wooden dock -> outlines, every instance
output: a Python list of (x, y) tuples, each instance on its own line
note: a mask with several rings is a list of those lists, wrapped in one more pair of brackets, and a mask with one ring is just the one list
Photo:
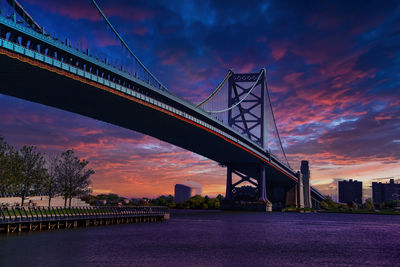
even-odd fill
[(0, 208), (0, 233), (12, 233), (26, 231), (36, 231), (62, 229), (105, 225), (163, 221), (170, 219), (169, 209), (165, 207), (131, 206), (129, 207), (72, 207), (68, 208), (54, 207), (32, 207), (10, 208)]

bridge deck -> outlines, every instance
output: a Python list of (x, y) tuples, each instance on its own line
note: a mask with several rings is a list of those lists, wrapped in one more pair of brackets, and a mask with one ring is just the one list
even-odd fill
[[(231, 163), (247, 165), (252, 164), (258, 165), (264, 163), (267, 159), (245, 147), (236, 143), (219, 133), (206, 128), (202, 124), (189, 119), (184, 116), (180, 116), (166, 109), (122, 93), (114, 89), (108, 88), (48, 66), (45, 68), (39, 67), (32, 62), (23, 62), (20, 58), (16, 60), (16, 55), (5, 54), (4, 50), (0, 49), (0, 77), (2, 81), (0, 88), (0, 93), (9, 95), (50, 106), (69, 111), (143, 133), (194, 152), (223, 164)], [(270, 165), (270, 171), (275, 175), (271, 175), (278, 183), (283, 177), (289, 177)], [(247, 168), (242, 172), (249, 172)]]
[[(0, 19), (0, 25), (3, 29), (0, 38), (0, 77), (2, 81), (0, 88), (0, 93), (9, 95), (69, 111), (140, 132), (186, 149), (223, 164), (234, 165), (237, 170), (252, 177), (258, 177), (257, 168), (251, 167), (267, 164), (268, 184), (278, 184), (291, 185), (297, 182), (295, 171), (287, 167), (252, 141), (240, 135), (232, 129), (220, 123), (204, 112), (167, 92), (154, 88), (151, 82), (140, 80), (71, 48), (56, 42), (20, 25), (16, 24), (4, 19)], [(28, 41), (32, 41), (36, 45), (38, 52), (22, 45)], [(57, 55), (54, 59), (48, 55), (49, 51)], [(8, 40), (7, 32), (11, 33), (12, 40)]]

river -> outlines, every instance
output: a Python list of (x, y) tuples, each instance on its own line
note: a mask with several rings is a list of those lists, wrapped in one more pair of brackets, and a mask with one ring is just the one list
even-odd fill
[(106, 226), (27, 233), (0, 235), (0, 266), (214, 266), (346, 266), (351, 265), (360, 266), (377, 265), (400, 266), (400, 216), (345, 214), (325, 214), (313, 213), (309, 214), (289, 213), (215, 212), (197, 212), (189, 211), (173, 213), (170, 221), (166, 222)]

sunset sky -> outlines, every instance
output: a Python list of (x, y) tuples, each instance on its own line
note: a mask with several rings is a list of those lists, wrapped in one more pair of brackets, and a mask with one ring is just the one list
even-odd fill
[[(289, 161), (293, 168), (299, 169), (301, 159), (310, 160), (312, 184), (326, 194), (332, 194), (339, 178), (363, 180), (366, 196), (370, 195), (368, 188), (372, 178), (391, 177), (400, 178), (400, 3), (395, 1), (211, 1), (204, 0), (194, 1), (173, 0), (165, 1), (124, 1), (98, 0), (99, 4), (140, 60), (173, 92), (197, 104), (214, 89), (230, 68), (237, 72), (258, 71), (265, 66), (276, 119)], [(0, 94), (0, 135), (17, 148), (25, 144), (37, 146), (40, 151), (51, 153), (73, 148), (78, 155), (89, 160), (90, 166), (97, 172), (92, 178), (94, 193), (112, 192), (129, 197), (150, 197), (173, 193), (174, 184), (190, 179), (203, 185), (203, 194), (214, 196), (224, 192), (226, 171), (211, 160), (145, 135), (78, 115)], [(69, 38), (72, 45), (84, 49), (88, 47), (99, 56), (107, 55), (119, 61), (126, 55), (89, 0), (52, 1), (48, 0), (19, 0), (26, 10), (50, 33), (62, 39)], [(2, 12), (7, 12), (5, 1), (1, 1)]]

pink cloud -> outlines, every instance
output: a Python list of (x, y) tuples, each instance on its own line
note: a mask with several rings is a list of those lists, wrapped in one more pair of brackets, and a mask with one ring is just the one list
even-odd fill
[(241, 73), (246, 73), (253, 72), (255, 67), (255, 63), (249, 62), (250, 63), (246, 63), (240, 66), (239, 67), (238, 72)]
[(43, 9), (49, 12), (63, 16), (65, 16), (75, 20), (80, 19), (85, 19), (91, 21), (98, 21), (102, 20), (102, 19), (97, 10), (89, 2), (83, 1), (46, 1), (24, 0), (27, 2), (34, 5), (39, 6)]
[(159, 54), (162, 59), (161, 61), (161, 65), (176, 65), (178, 61), (184, 57), (185, 55), (184, 51), (176, 51), (172, 52), (172, 51), (168, 49)]
[(273, 48), (272, 49), (271, 53), (272, 59), (273, 57), (275, 61), (277, 61), (284, 57), (287, 51), (287, 48), (279, 47), (275, 47)]
[(142, 36), (146, 35), (148, 32), (149, 31), (147, 27), (137, 27), (135, 28), (134, 28), (133, 32), (137, 35)]
[[(88, 1), (78, 1), (74, 0), (68, 1), (45, 1), (25, 0), (25, 1), (40, 7), (48, 12), (71, 18), (75, 20), (84, 19), (95, 22), (103, 20), (103, 19), (95, 7)], [(111, 17), (115, 16), (120, 17), (126, 20), (133, 21), (142, 21), (153, 18), (157, 14), (156, 10), (144, 7), (131, 6), (117, 4), (111, 0), (111, 2), (107, 2), (100, 6), (102, 10), (107, 17)]]
[(279, 60), (285, 56), (288, 50), (289, 43), (286, 41), (282, 41), (278, 42), (271, 42), (269, 46), (271, 50), (271, 52), (270, 53), (272, 58), (276, 61), (278, 61)]
[(376, 120), (379, 122), (382, 120), (389, 120), (393, 118), (390, 116), (376, 116), (375, 119)]
[(298, 78), (302, 76), (304, 74), (300, 72), (296, 72), (296, 73), (287, 74), (283, 79), (286, 83), (290, 83), (293, 84), (297, 83)]
[(159, 12), (157, 10), (149, 8), (130, 5), (129, 6), (123, 5), (125, 6), (118, 5), (111, 2), (112, 4), (109, 6), (105, 6), (104, 9), (104, 13), (109, 16), (116, 16), (131, 21), (142, 21), (154, 18)]

